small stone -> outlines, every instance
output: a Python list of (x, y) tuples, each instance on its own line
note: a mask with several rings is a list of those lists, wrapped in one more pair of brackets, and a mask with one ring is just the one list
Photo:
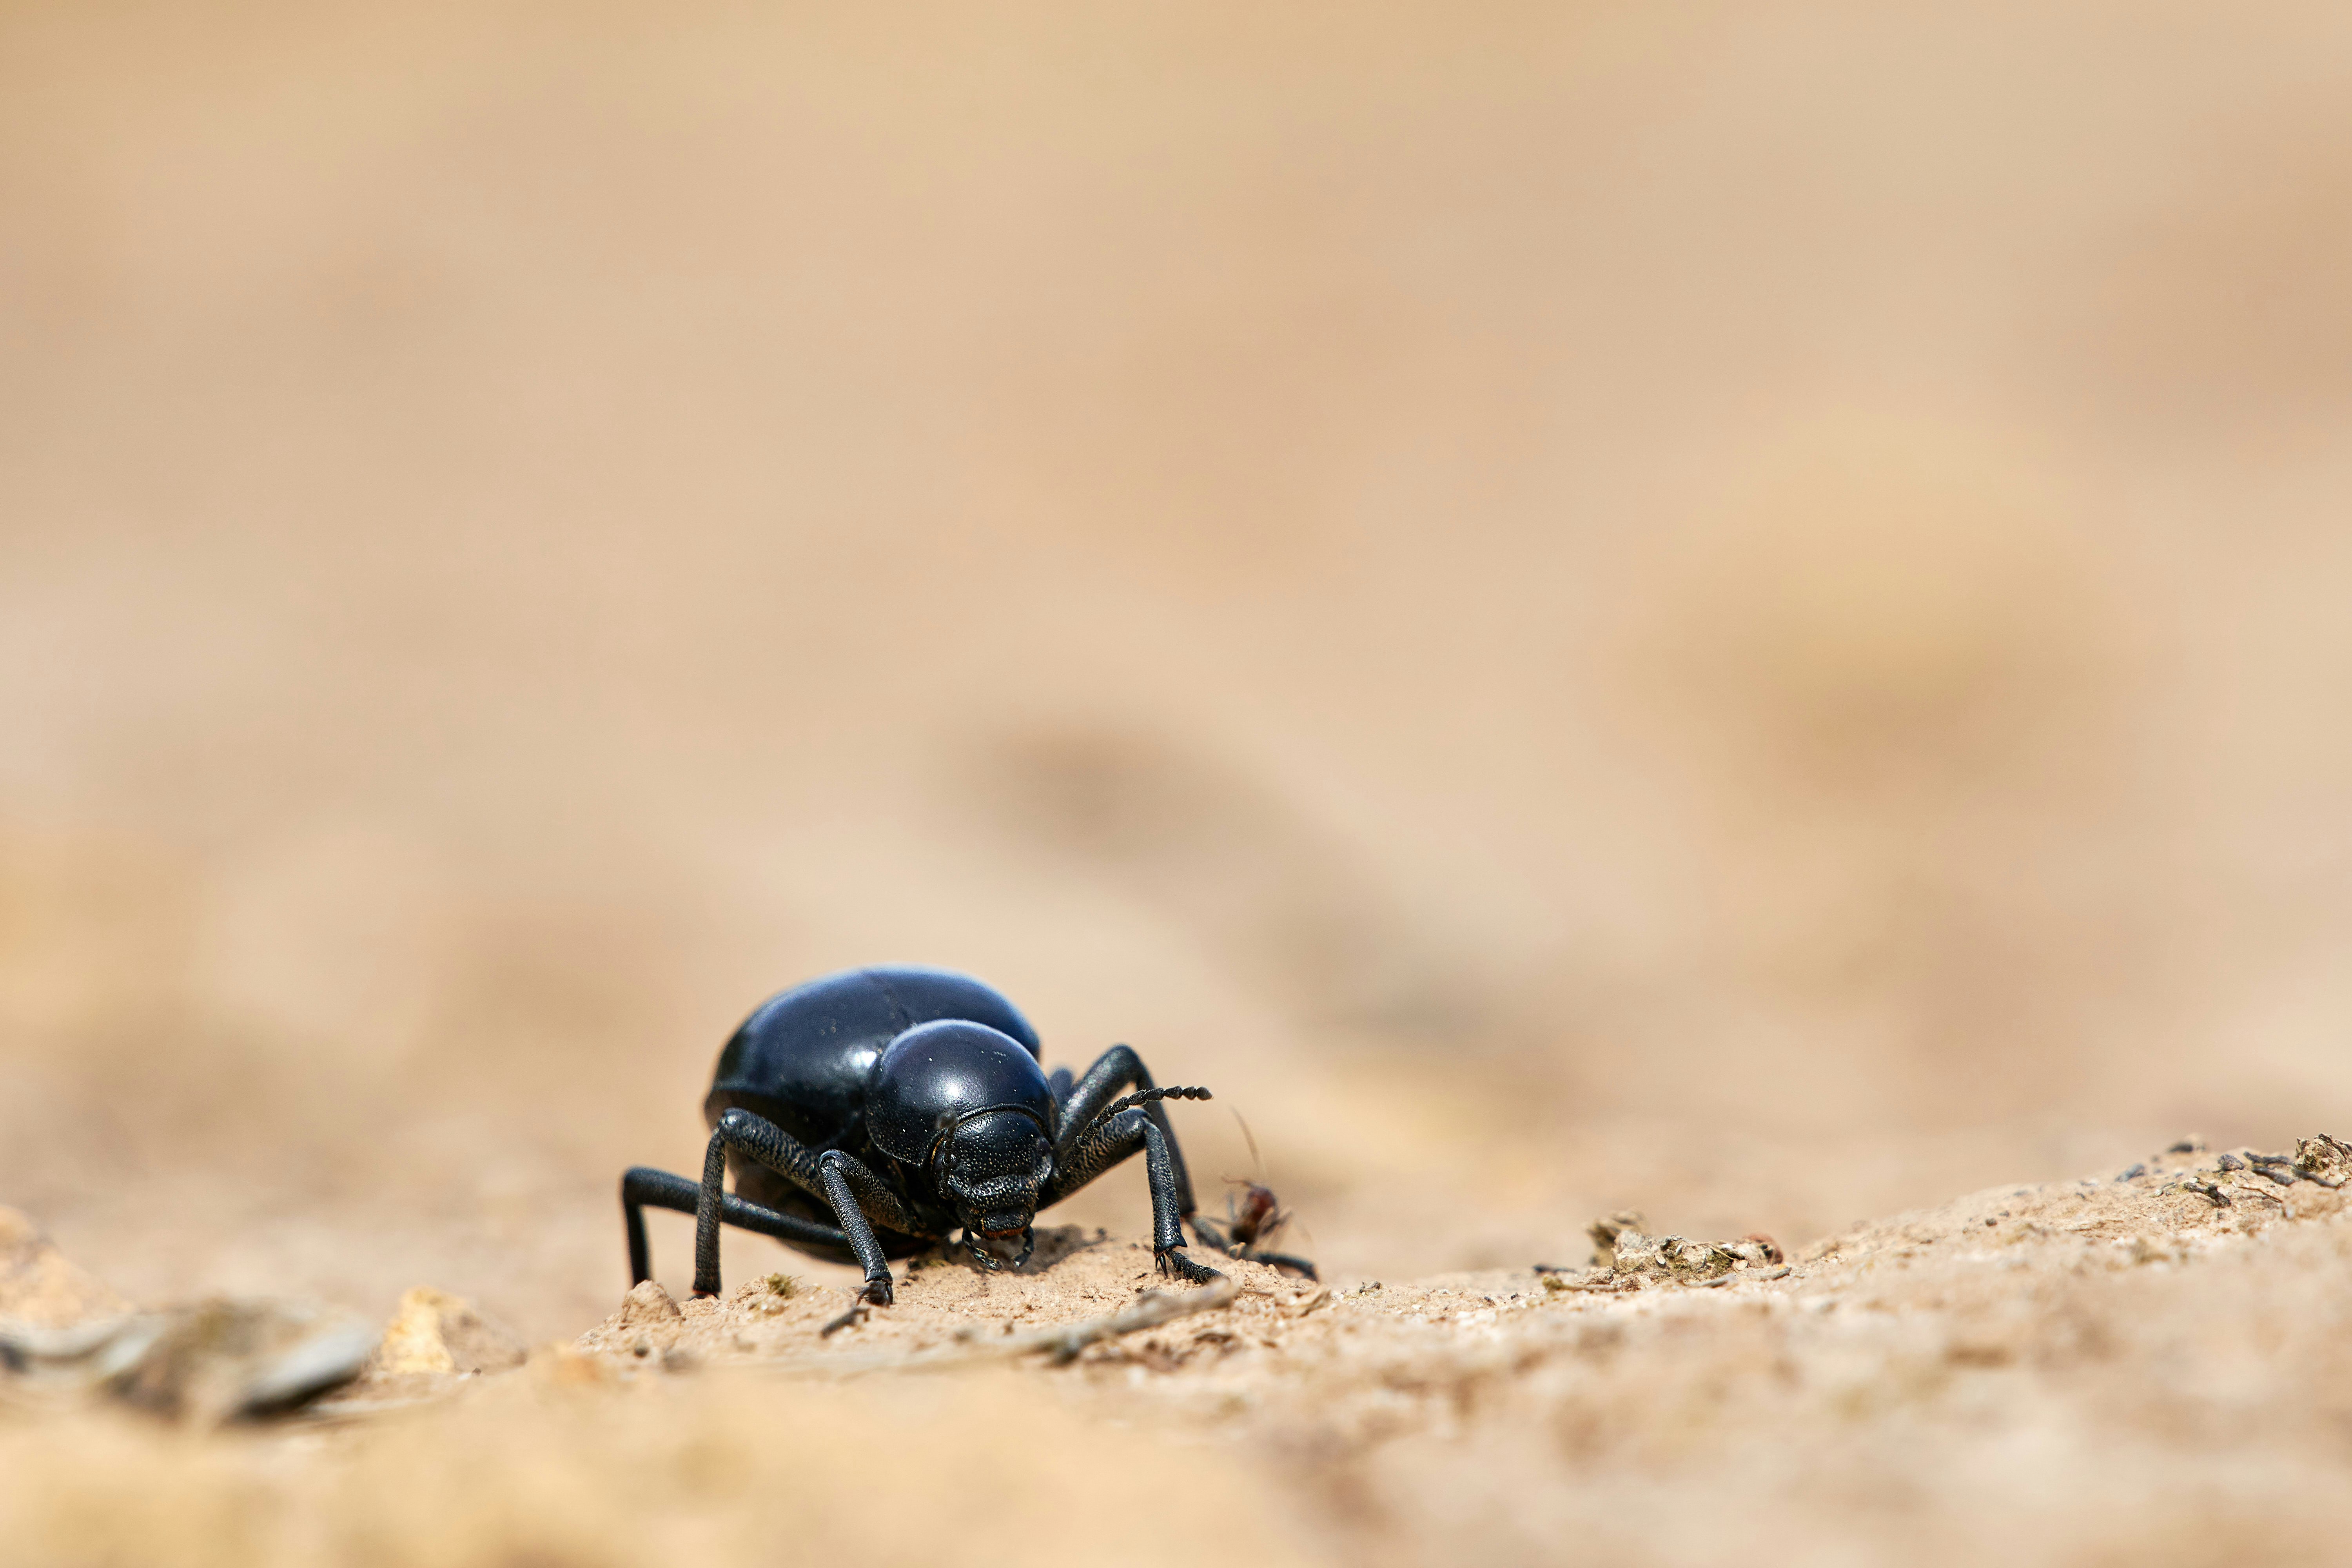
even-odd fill
[(470, 1301), (430, 1287), (416, 1287), (404, 1293), (370, 1371), (381, 1375), (483, 1373), (509, 1370), (523, 1363), (526, 1350), (515, 1337), (484, 1319)]
[(620, 1316), (623, 1325), (640, 1327), (679, 1322), (684, 1317), (679, 1306), (660, 1283), (648, 1279), (633, 1286), (625, 1298)]
[(425, 1286), (407, 1290), (386, 1330), (372, 1371), (382, 1375), (455, 1374), (457, 1363), (440, 1331), (438, 1304), (442, 1293)]
[(124, 1321), (123, 1331), (89, 1358), (88, 1366), (104, 1391), (133, 1405), (202, 1426), (288, 1411), (358, 1376), (378, 1345), (373, 1327), (346, 1312), (292, 1302), (223, 1299)]
[(131, 1311), (130, 1303), (64, 1256), (26, 1215), (0, 1206), (0, 1317), (37, 1327), (62, 1327), (98, 1319), (118, 1317)]
[(220, 1299), (160, 1310), (134, 1312), (121, 1298), (71, 1263), (22, 1215), (0, 1208), (0, 1368), (33, 1386), (74, 1397), (104, 1395), (165, 1417), (204, 1426), (289, 1411), (359, 1375), (379, 1345), (373, 1326), (346, 1311), (300, 1302)]

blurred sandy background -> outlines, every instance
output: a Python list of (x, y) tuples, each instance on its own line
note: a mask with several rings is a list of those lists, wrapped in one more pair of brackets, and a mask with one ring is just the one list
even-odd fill
[[(625, 1283), (614, 1182), (631, 1162), (694, 1168), (710, 1059), (767, 993), (845, 963), (901, 958), (969, 968), (1010, 991), (1066, 1062), (1123, 1039), (1220, 1100), (1181, 1113), (1206, 1183), (1247, 1172), (1236, 1107), (1338, 1278), (1573, 1257), (1588, 1215), (1629, 1202), (1695, 1234), (1817, 1235), (1862, 1215), (2137, 1153), (2183, 1131), (2263, 1143), (2352, 1121), (2352, 13), (2340, 6), (1045, 6), (125, 5), (0, 6), (0, 1194), (134, 1297), (236, 1289), (329, 1296), (379, 1313), (420, 1281), (468, 1294), (536, 1337), (577, 1332)], [(1140, 1176), (1087, 1194), (1071, 1217), (1139, 1226)], [(683, 1284), (689, 1224), (655, 1231), (662, 1274)], [(746, 1237), (730, 1274), (782, 1258)]]

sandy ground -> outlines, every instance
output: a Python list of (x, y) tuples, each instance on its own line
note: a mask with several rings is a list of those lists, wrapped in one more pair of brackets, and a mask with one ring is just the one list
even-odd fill
[[(463, 1311), (447, 1298), (404, 1319), (365, 1376), (278, 1426), (203, 1434), (86, 1407), (0, 1415), (0, 1532), (16, 1562), (270, 1564), (318, 1561), (609, 1565), (716, 1552), (737, 1562), (1186, 1562), (1230, 1552), (1264, 1563), (1706, 1564), (1744, 1555), (1796, 1563), (2315, 1564), (2338, 1561), (2352, 1503), (2352, 1148), (2312, 1142), (2303, 1171), (2181, 1146), (2099, 1178), (1990, 1190), (1826, 1237), (1786, 1263), (1769, 1242), (1725, 1247), (1616, 1229), (1606, 1265), (1323, 1285), (1237, 1262), (1211, 1306), (1126, 1332), (1055, 1342), (1055, 1334), (1203, 1298), (1159, 1290), (1147, 1247), (1097, 1230), (1055, 1229), (1017, 1274), (942, 1252), (904, 1268), (895, 1306), (855, 1317), (852, 1290), (774, 1273), (682, 1305), (647, 1283), (603, 1323), (509, 1370), (467, 1371), (435, 1336)], [(9, 1307), (58, 1300), (56, 1261), (7, 1281)]]
[[(1071, 1066), (1119, 1040), (1221, 1098), (1184, 1131), (1203, 1177), (1270, 1176), (1336, 1270), (1405, 1278), (1548, 1256), (1595, 1214), (1638, 1203), (1687, 1233), (1806, 1236), (2001, 1179), (2054, 1180), (2189, 1131), (2242, 1142), (2352, 1121), (2347, 618), (2347, 34), (2340, 5), (2134, 18), (2106, 8), (1451, 6), (1124, 15), (1087, 6), (764, 13), (737, 5), (0, 5), (0, 1196), (137, 1298), (292, 1292), (383, 1315), (430, 1279), (544, 1340), (602, 1310), (617, 1273), (609, 1185), (627, 1164), (690, 1164), (717, 1046), (771, 992), (852, 963), (937, 962), (1004, 987)], [(1086, 1195), (1071, 1222), (1139, 1228), (1130, 1185)]]

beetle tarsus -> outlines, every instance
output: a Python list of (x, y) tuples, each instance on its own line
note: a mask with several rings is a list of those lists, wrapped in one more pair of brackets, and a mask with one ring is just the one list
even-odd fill
[(1156, 1268), (1164, 1276), (1172, 1276), (1195, 1285), (1205, 1285), (1225, 1278), (1222, 1273), (1190, 1258), (1181, 1245), (1173, 1247), (1156, 1250), (1155, 1257)]

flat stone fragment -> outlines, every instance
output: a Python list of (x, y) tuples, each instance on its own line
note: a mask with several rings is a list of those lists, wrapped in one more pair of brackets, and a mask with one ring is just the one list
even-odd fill
[(106, 1285), (66, 1258), (29, 1217), (15, 1210), (0, 1206), (0, 1319), (32, 1326), (58, 1327), (99, 1318), (117, 1317), (130, 1311), (130, 1304)]

